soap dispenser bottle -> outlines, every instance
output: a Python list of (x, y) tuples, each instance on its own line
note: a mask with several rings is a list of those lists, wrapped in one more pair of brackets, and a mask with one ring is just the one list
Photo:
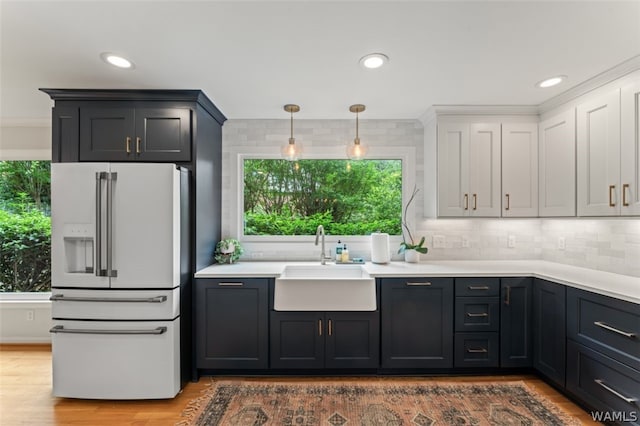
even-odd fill
[(346, 244), (345, 242), (341, 255), (341, 262), (346, 263), (349, 261), (349, 252)]
[(342, 252), (343, 248), (342, 244), (340, 240), (338, 240), (337, 245), (335, 249), (335, 257), (336, 255), (335, 261), (337, 262), (341, 262), (342, 258)]

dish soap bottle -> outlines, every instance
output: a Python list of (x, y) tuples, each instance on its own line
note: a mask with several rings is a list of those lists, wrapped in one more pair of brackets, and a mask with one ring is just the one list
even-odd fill
[(342, 250), (341, 257), (341, 262), (346, 263), (349, 261), (349, 252), (346, 243), (345, 243)]
[(335, 249), (335, 261), (337, 262), (341, 262), (342, 257), (342, 253), (343, 247), (340, 240), (338, 240), (337, 245)]

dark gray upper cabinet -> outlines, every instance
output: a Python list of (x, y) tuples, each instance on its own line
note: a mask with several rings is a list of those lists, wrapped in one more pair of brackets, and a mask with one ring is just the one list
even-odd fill
[(196, 368), (201, 369), (268, 369), (268, 300), (269, 279), (251, 278), (235, 278), (233, 279), (197, 279), (195, 287), (196, 313)]
[(271, 368), (275, 369), (362, 368), (379, 368), (379, 312), (285, 312), (271, 311), (270, 338)]
[(533, 304), (532, 297), (532, 278), (525, 277), (521, 278), (501, 278), (500, 327), (500, 367), (530, 367), (532, 363), (532, 334), (531, 329)]
[(107, 102), (103, 106), (80, 108), (80, 161), (165, 161), (170, 162), (189, 161), (191, 157), (191, 110), (187, 108), (174, 108), (169, 104), (158, 102), (154, 108), (133, 108), (115, 107)]
[(535, 369), (559, 386), (564, 388), (565, 384), (566, 338), (566, 310), (565, 306), (566, 296), (566, 286), (535, 278), (533, 285), (533, 325), (532, 329), (533, 335), (533, 365)]
[(381, 363), (383, 368), (453, 368), (453, 336), (454, 287), (452, 278), (380, 278), (381, 302)]

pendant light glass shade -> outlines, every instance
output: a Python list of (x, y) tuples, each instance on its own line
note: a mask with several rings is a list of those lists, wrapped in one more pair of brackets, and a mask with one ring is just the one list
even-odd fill
[(349, 110), (354, 113), (356, 113), (356, 136), (353, 142), (348, 143), (347, 148), (347, 157), (352, 160), (359, 160), (363, 159), (366, 155), (368, 151), (368, 147), (362, 144), (359, 135), (359, 122), (358, 113), (365, 111), (365, 106), (361, 104), (356, 104), (351, 106), (350, 106)]
[(287, 143), (281, 147), (281, 154), (283, 158), (290, 161), (294, 161), (298, 160), (302, 156), (303, 148), (300, 142), (296, 143), (295, 139), (293, 135), (293, 113), (298, 112), (301, 108), (297, 105), (292, 104), (288, 104), (284, 106), (284, 110), (291, 114), (291, 123), (290, 127), (291, 131), (291, 135)]

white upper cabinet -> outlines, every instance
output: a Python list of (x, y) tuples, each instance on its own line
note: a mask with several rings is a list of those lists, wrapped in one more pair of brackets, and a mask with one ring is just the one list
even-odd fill
[(460, 217), (465, 216), (488, 217), (500, 217), (500, 124), (490, 123), (438, 123), (438, 216), (445, 217)]
[(575, 117), (575, 109), (573, 108), (546, 119), (539, 124), (539, 216), (543, 217), (564, 216), (576, 216), (576, 179)]
[(621, 203), (620, 168), (620, 90), (616, 89), (578, 105), (577, 110), (577, 175), (578, 179), (577, 210), (579, 216), (606, 216), (619, 215)]
[(538, 213), (538, 131), (536, 123), (503, 123), (502, 128), (502, 159), (501, 163), (502, 175), (502, 217), (536, 217)]
[(621, 199), (621, 215), (640, 215), (640, 80), (622, 87), (621, 100)]

